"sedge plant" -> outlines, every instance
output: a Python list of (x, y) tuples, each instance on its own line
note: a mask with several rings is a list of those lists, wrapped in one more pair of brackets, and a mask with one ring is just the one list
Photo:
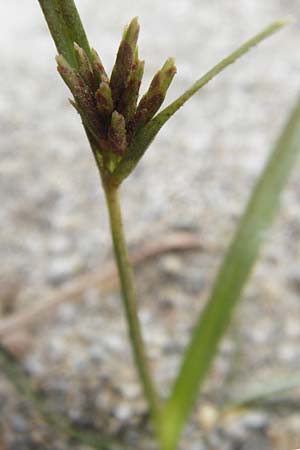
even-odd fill
[(197, 81), (184, 93), (160, 112), (160, 108), (176, 72), (174, 60), (169, 58), (154, 76), (146, 93), (139, 100), (139, 92), (144, 70), (144, 62), (140, 59), (137, 46), (139, 30), (138, 19), (134, 18), (124, 30), (111, 75), (108, 75), (97, 52), (90, 46), (79, 15), (73, 0), (38, 0), (59, 54), (56, 59), (58, 71), (73, 95), (71, 103), (79, 114), (99, 172), (106, 199), (115, 258), (119, 276), (123, 303), (133, 355), (139, 377), (148, 405), (158, 450), (173, 450), (177, 448), (181, 433), (218, 349), (219, 343), (226, 329), (256, 259), (265, 235), (277, 211), (279, 196), (293, 165), (300, 147), (300, 108), (298, 102), (257, 183), (218, 273), (206, 306), (196, 322), (190, 341), (184, 353), (181, 365), (167, 399), (161, 399), (156, 388), (150, 369), (138, 315), (133, 275), (129, 262), (122, 221), (119, 193), (121, 185), (131, 173), (162, 127), (180, 107), (213, 78), (253, 47), (279, 30), (285, 23), (280, 21), (273, 23), (221, 61)]

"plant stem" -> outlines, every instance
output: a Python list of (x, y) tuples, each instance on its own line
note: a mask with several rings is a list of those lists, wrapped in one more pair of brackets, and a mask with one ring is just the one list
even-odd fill
[(144, 393), (148, 403), (153, 424), (156, 430), (158, 426), (158, 420), (160, 413), (159, 399), (153, 383), (148, 362), (145, 351), (141, 329), (137, 311), (136, 298), (132, 270), (129, 262), (123, 227), (118, 188), (105, 186), (106, 199), (109, 213), (110, 225), (112, 239), (116, 263), (120, 280), (121, 290), (128, 327), (129, 336), (136, 365), (141, 382), (143, 386)]

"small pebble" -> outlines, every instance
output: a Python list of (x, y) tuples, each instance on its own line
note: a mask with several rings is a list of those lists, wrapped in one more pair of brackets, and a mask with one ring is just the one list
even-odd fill
[(55, 285), (59, 284), (76, 275), (84, 269), (84, 265), (81, 259), (76, 255), (71, 256), (67, 256), (54, 259), (50, 262), (48, 269), (47, 277), (49, 282)]
[(159, 266), (162, 271), (167, 275), (172, 276), (176, 276), (182, 272), (183, 268), (183, 261), (178, 256), (174, 255), (167, 255), (162, 257), (159, 263)]

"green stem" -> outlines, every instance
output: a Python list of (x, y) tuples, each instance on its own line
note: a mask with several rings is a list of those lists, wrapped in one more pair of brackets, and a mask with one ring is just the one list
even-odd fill
[(112, 237), (115, 257), (120, 280), (122, 296), (127, 320), (129, 335), (133, 353), (140, 380), (143, 386), (144, 393), (149, 405), (151, 415), (155, 429), (158, 425), (159, 411), (159, 399), (154, 386), (144, 347), (143, 339), (137, 311), (136, 298), (133, 280), (132, 270), (129, 262), (122, 221), (118, 189), (114, 187), (105, 187), (106, 199), (109, 213), (111, 233)]

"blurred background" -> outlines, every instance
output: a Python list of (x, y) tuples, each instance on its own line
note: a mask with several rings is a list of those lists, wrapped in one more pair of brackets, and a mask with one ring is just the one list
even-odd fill
[[(147, 436), (146, 409), (133, 366), (116, 281), (98, 288), (88, 275), (96, 271), (100, 278), (110, 270), (111, 250), (105, 206), (96, 168), (78, 117), (67, 101), (70, 95), (55, 69), (55, 50), (37, 1), (11, 0), (0, 5), (0, 130), (0, 259), (0, 342), (27, 372), (37, 389), (46, 394), (49, 411), (62, 415), (80, 427), (139, 449), (152, 448)], [(122, 190), (125, 224), (130, 248), (142, 252), (146, 245), (190, 238), (197, 239), (202, 246), (186, 252), (164, 252), (139, 266), (136, 271), (141, 316), (153, 370), (162, 392), (166, 393), (191, 330), (196, 313), (202, 309), (217, 268), (253, 185), (298, 93), (300, 76), (299, 25), (300, 3), (296, 0), (265, 1), (253, 0), (179, 0), (162, 2), (158, 0), (77, 0), (77, 4), (91, 44), (97, 49), (107, 70), (111, 69), (124, 25), (137, 15), (141, 26), (139, 45), (140, 56), (146, 63), (142, 92), (146, 89), (154, 73), (170, 55), (176, 59), (177, 73), (166, 102), (175, 98), (220, 59), (273, 20), (291, 18), (291, 25), (254, 49), (212, 82), (177, 113), (160, 134)], [(292, 382), (300, 375), (300, 200), (299, 165), (284, 194), (280, 212), (219, 355), (182, 441), (182, 450), (229, 449), (258, 450), (295, 448), (300, 446), (300, 398), (296, 390), (273, 396), (219, 422), (207, 418), (219, 403), (252, 392), (254, 384), (262, 387)], [(52, 449), (86, 449), (94, 447), (70, 444), (66, 436), (55, 434), (38, 416), (31, 404), (21, 399), (7, 376), (0, 375), (0, 450)], [(1, 327), (15, 315), (47, 302), (50, 296), (61, 299), (58, 307), (45, 315), (37, 313), (30, 326), (19, 324), (1, 333)], [(67, 297), (64, 290), (74, 281), (79, 291)]]

